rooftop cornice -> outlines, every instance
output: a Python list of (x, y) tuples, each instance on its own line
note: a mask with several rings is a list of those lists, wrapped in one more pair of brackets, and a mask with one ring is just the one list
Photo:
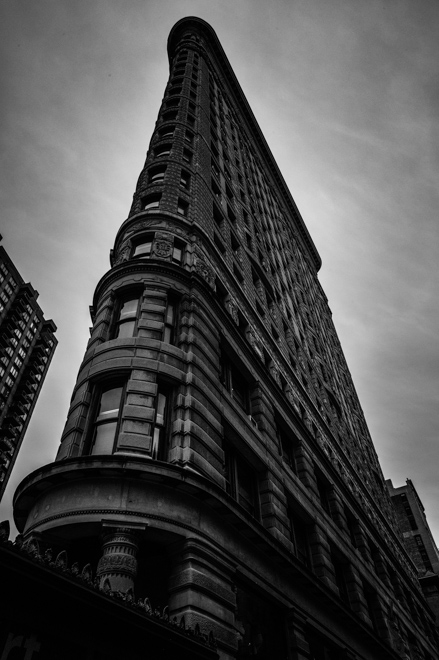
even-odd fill
[(196, 17), (186, 17), (177, 22), (173, 27), (169, 35), (167, 45), (169, 61), (171, 64), (181, 33), (189, 29), (194, 30), (209, 43), (210, 51), (216, 58), (229, 85), (240, 105), (240, 109), (246, 120), (247, 126), (251, 131), (252, 135), (264, 157), (265, 164), (269, 167), (270, 171), (280, 190), (283, 194), (283, 199), (294, 218), (302, 239), (307, 248), (317, 272), (321, 266), (321, 258), (284, 179), (241, 87), (231, 65), (213, 28), (205, 21)]

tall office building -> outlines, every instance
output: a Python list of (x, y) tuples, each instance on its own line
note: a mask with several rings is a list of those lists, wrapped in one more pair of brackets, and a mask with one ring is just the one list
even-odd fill
[(38, 293), (30, 284), (25, 282), (2, 246), (0, 246), (0, 500), (3, 494), (15, 462), (57, 343), (55, 336), (56, 326), (52, 320), (45, 320), (42, 311), (37, 302)]
[(386, 483), (390, 496), (396, 512), (398, 526), (402, 535), (404, 544), (408, 553), (416, 567), (423, 592), (429, 605), (435, 614), (437, 625), (439, 621), (439, 552), (429, 526), (422, 502), (411, 480), (407, 478), (405, 486), (393, 487), (392, 481), (388, 479)]
[(173, 26), (168, 43), (170, 77), (129, 214), (118, 231), (111, 257), (111, 268), (98, 282), (92, 306), (92, 333), (76, 383), (56, 462), (29, 474), (15, 494), (15, 517), (18, 528), (41, 548), (66, 549), (71, 561), (90, 562), (106, 592), (126, 592), (169, 607), (170, 616), (215, 637), (219, 658), (308, 659), (439, 658), (434, 620), (424, 601), (414, 567), (400, 539), (391, 502), (318, 277), (320, 258), (214, 31), (202, 20), (187, 17)]

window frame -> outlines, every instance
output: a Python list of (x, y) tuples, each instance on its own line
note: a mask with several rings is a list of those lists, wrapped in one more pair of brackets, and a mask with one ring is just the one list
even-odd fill
[[(223, 352), (221, 356), (221, 381), (233, 399), (244, 413), (248, 415), (250, 414), (250, 384), (247, 378), (242, 373), (237, 366), (228, 355)], [(240, 385), (244, 386), (241, 389)]]
[[(152, 246), (154, 241), (155, 235), (154, 233), (148, 233), (150, 234), (145, 234), (134, 243), (131, 256), (132, 259), (141, 259), (150, 258), (152, 253)], [(149, 251), (145, 251), (138, 253), (135, 252), (143, 245), (150, 245)]]
[[(167, 457), (169, 449), (169, 440), (171, 428), (171, 413), (173, 405), (173, 390), (171, 386), (165, 383), (159, 383), (155, 401), (154, 418), (151, 430), (151, 436), (152, 440), (151, 449), (151, 459), (165, 461)], [(159, 402), (163, 402), (164, 398), (163, 412), (159, 412)]]
[(142, 198), (141, 204), (142, 206), (140, 211), (148, 213), (150, 212), (154, 212), (158, 210), (160, 206), (161, 198), (162, 197), (161, 193), (153, 193), (149, 194)]
[[(225, 490), (246, 513), (257, 520), (261, 519), (260, 518), (259, 475), (254, 466), (250, 463), (236, 447), (233, 441), (225, 430), (222, 444), (222, 448), (224, 453), (224, 462), (223, 466), (225, 483)], [(248, 485), (243, 486), (246, 480)]]
[[(164, 325), (162, 341), (169, 344), (174, 345), (177, 335), (179, 316), (179, 299), (172, 293), (168, 295), (164, 315)], [(172, 310), (172, 317), (168, 320), (169, 310)]]
[[(92, 400), (91, 414), (89, 420), (89, 429), (88, 434), (89, 440), (87, 453), (92, 456), (112, 455), (115, 451), (120, 428), (122, 412), (124, 404), (126, 392), (126, 380), (122, 377), (95, 383)], [(111, 442), (111, 451), (99, 452), (94, 451), (99, 430), (111, 424), (114, 424), (114, 433)], [(119, 401), (117, 408), (100, 411), (102, 400), (104, 394), (115, 390), (120, 390)], [(101, 440), (107, 441), (104, 437)]]
[[(111, 339), (116, 339), (120, 338), (125, 339), (131, 338), (137, 336), (137, 329), (143, 295), (142, 291), (134, 291), (125, 293), (127, 294), (118, 296), (112, 327)], [(135, 311), (127, 312), (124, 318), (121, 318), (123, 307), (126, 303), (137, 301), (137, 305)], [(119, 334), (120, 327), (133, 323), (133, 327), (132, 334)]]

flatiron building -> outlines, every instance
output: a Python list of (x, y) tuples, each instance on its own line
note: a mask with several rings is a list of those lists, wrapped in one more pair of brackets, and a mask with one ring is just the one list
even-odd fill
[(434, 618), (425, 603), (413, 565), (401, 541), (389, 495), (318, 276), (321, 259), (214, 30), (199, 18), (184, 18), (172, 28), (168, 42), (170, 75), (131, 207), (116, 236), (109, 269), (97, 284), (92, 305), (92, 333), (80, 368), (56, 460), (27, 476), (15, 494), (15, 520), (26, 540), (67, 552), (72, 561), (89, 562), (105, 593), (127, 593), (167, 607), (170, 618), (214, 638), (218, 658), (313, 659), (439, 658)]

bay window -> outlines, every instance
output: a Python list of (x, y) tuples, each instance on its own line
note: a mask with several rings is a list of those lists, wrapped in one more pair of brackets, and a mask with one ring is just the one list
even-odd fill
[(93, 455), (113, 454), (119, 422), (122, 405), (123, 383), (113, 383), (102, 388), (99, 393), (93, 427), (91, 449), (90, 453)]
[(128, 297), (121, 301), (119, 307), (115, 324), (114, 338), (131, 337), (135, 336), (137, 325), (138, 312), (140, 299), (140, 294), (133, 294), (132, 296)]

